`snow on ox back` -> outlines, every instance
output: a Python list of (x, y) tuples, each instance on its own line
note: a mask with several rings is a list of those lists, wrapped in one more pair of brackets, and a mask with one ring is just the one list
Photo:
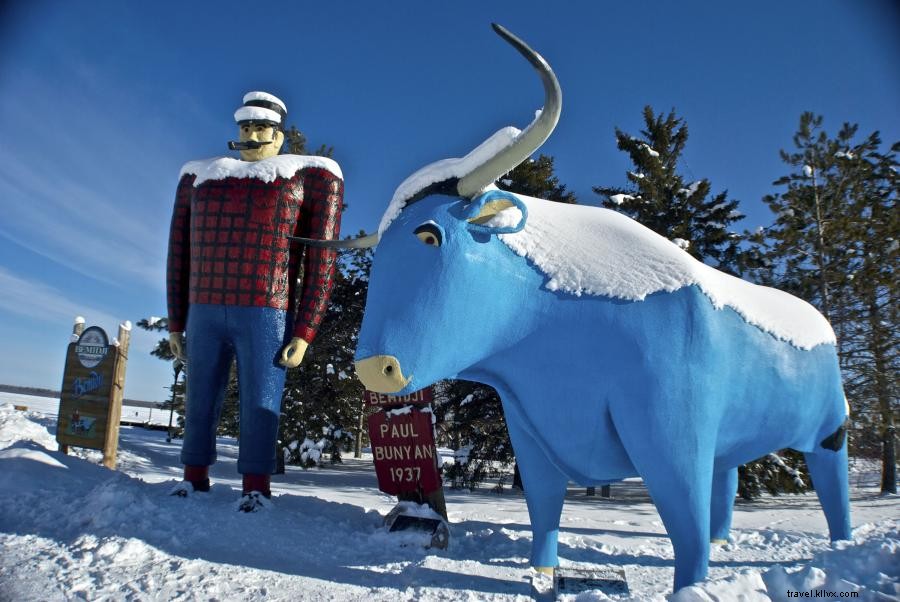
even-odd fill
[[(753, 284), (726, 274), (698, 261), (673, 243), (631, 219), (614, 211), (585, 206), (561, 204), (517, 195), (527, 206), (529, 217), (524, 229), (518, 233), (498, 235), (500, 239), (516, 253), (530, 260), (548, 279), (545, 288), (577, 295), (602, 296), (631, 301), (642, 301), (649, 295), (662, 291), (673, 292), (693, 284), (700, 288), (716, 309), (730, 307), (749, 323), (803, 350), (808, 350), (818, 345), (835, 343), (835, 336), (828, 321), (811, 305), (783, 291)], [(518, 219), (518, 210), (508, 209), (497, 215), (489, 225)]]

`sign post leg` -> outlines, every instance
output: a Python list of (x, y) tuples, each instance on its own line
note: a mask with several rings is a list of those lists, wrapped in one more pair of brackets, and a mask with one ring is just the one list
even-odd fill
[(398, 493), (398, 501), (409, 501), (421, 504), (426, 504), (433, 510), (447, 521), (447, 513), (445, 497), (442, 488), (425, 495), (421, 495), (416, 492), (402, 492)]

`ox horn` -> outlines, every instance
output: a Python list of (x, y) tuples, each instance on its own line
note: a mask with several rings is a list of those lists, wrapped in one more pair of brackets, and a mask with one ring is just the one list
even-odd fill
[(368, 234), (354, 238), (333, 240), (324, 240), (290, 236), (289, 239), (303, 244), (309, 246), (333, 249), (362, 249), (375, 247), (379, 241), (379, 237), (377, 233), (375, 234)]
[(516, 36), (500, 25), (493, 23), (492, 27), (497, 33), (519, 51), (532, 65), (540, 76), (545, 92), (545, 103), (540, 115), (509, 145), (459, 180), (457, 190), (462, 198), (473, 198), (504, 174), (516, 167), (542, 145), (555, 128), (560, 116), (562, 99), (561, 89), (558, 81), (547, 61)]

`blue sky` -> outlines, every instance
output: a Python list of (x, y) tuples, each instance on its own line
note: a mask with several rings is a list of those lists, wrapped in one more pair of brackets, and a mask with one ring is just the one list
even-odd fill
[[(463, 155), (502, 125), (526, 126), (543, 97), (531, 68), (490, 30), (492, 20), (507, 26), (545, 56), (557, 72), (564, 94), (561, 123), (541, 151), (555, 156), (558, 177), (586, 203), (598, 203), (591, 185), (624, 185), (629, 162), (615, 147), (614, 126), (638, 134), (643, 106), (675, 111), (688, 121), (690, 136), (681, 170), (689, 178), (710, 178), (714, 193), (727, 188), (748, 216), (742, 226), (751, 229), (772, 221), (760, 200), (786, 170), (777, 152), (789, 146), (802, 111), (821, 113), (831, 133), (844, 121), (859, 122), (863, 135), (878, 129), (889, 143), (900, 139), (900, 13), (893, 2), (884, 1), (637, 2), (582, 1), (332, 2), (276, 2), (253, 6), (246, 2), (34, 2), (5, 3), (0, 10), (0, 258), (0, 383), (59, 388), (66, 344), (74, 316), (81, 315), (114, 335), (118, 323), (165, 313), (164, 270), (168, 224), (179, 167), (188, 160), (229, 154), (224, 144), (237, 133), (232, 116), (246, 90), (263, 89), (282, 97), (289, 109), (288, 121), (306, 133), (312, 145), (332, 144), (346, 179), (345, 233), (374, 229), (396, 186), (415, 169), (437, 159)], [(135, 331), (126, 384), (127, 397), (163, 401), (171, 376), (171, 367), (147, 354), (157, 337)]]

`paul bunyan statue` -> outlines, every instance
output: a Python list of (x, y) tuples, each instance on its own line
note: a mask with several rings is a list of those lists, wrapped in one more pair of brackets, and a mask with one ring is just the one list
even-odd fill
[[(181, 453), (185, 479), (171, 492), (179, 497), (210, 490), (209, 467), (216, 459), (216, 433), (232, 361), (236, 356), (240, 402), (240, 445), (237, 470), (243, 475), (243, 492), (237, 508), (248, 513), (266, 506), (271, 495), (269, 478), (276, 465), (275, 449), (286, 368), (297, 368), (318, 330), (329, 300), (336, 264), (335, 250), (308, 248), (290, 240), (291, 236), (331, 239), (338, 238), (343, 199), (343, 181), (339, 165), (329, 158), (278, 154), (284, 142), (285, 103), (271, 94), (257, 91), (246, 94), (234, 116), (240, 141), (228, 143), (230, 149), (239, 151), (241, 160), (226, 157), (190, 162), (181, 169), (170, 231), (167, 268), (167, 288), (170, 343), (175, 355), (186, 362), (187, 376), (184, 441)], [(302, 262), (302, 283), (297, 282)]]

